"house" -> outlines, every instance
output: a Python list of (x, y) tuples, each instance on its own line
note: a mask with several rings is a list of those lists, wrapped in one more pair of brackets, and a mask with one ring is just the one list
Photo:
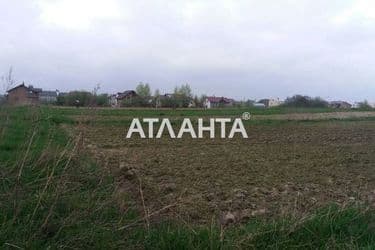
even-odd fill
[(329, 103), (329, 105), (331, 108), (344, 109), (348, 109), (352, 108), (352, 105), (350, 103), (343, 101), (333, 101)]
[(39, 93), (43, 91), (41, 90), (43, 89), (35, 88), (31, 85), (26, 87), (24, 83), (21, 84), (7, 91), (7, 102), (11, 105), (29, 105), (38, 104), (39, 102)]
[(196, 108), (197, 107), (197, 103), (193, 100), (190, 100), (189, 104), (188, 105), (189, 108)]
[(277, 99), (262, 99), (259, 101), (257, 102), (263, 104), (264, 104), (266, 108), (279, 106), (284, 102), (280, 101), (277, 97)]
[(7, 103), (11, 105), (36, 105), (42, 103), (54, 103), (57, 101), (58, 91), (44, 91), (40, 88), (35, 88), (31, 85), (27, 86), (23, 83), (7, 91)]
[(119, 92), (116, 94), (110, 95), (109, 97), (110, 105), (113, 107), (119, 107), (124, 100), (128, 100), (132, 99), (132, 98), (137, 96), (137, 93), (133, 90), (127, 90), (123, 92)]
[(39, 101), (42, 103), (48, 104), (49, 103), (56, 103), (57, 101), (58, 94), (59, 94), (57, 90), (55, 91), (43, 91), (39, 93)]
[(112, 107), (116, 107), (118, 104), (117, 99), (117, 95), (115, 94), (113, 94), (109, 96), (109, 103)]
[(119, 100), (130, 99), (138, 95), (137, 94), (134, 90), (127, 90), (121, 93), (118, 93), (117, 99)]
[(253, 107), (260, 108), (266, 108), (266, 105), (262, 103), (255, 103), (254, 102)]
[(224, 97), (218, 97), (213, 96), (209, 97), (206, 97), (205, 101), (204, 102), (203, 106), (208, 109), (212, 108), (227, 107), (233, 106), (233, 105), (235, 101), (232, 99)]
[(356, 109), (361, 108), (362, 104), (361, 102), (355, 102), (352, 106), (353, 109)]

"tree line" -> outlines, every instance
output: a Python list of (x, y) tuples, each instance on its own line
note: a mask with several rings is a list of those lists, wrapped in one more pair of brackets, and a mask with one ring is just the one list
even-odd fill
[[(139, 83), (135, 88), (136, 95), (119, 101), (118, 106), (123, 107), (151, 107), (182, 108), (192, 107), (203, 108), (206, 97), (206, 95), (194, 95), (189, 84), (184, 84), (175, 87), (171, 93), (162, 94), (158, 88), (152, 94), (152, 89), (148, 83)], [(93, 92), (85, 91), (72, 91), (68, 93), (60, 94), (57, 98), (56, 105), (67, 106), (86, 106), (107, 107), (111, 106), (111, 99), (109, 94), (97, 94), (99, 87), (96, 87)], [(295, 95), (285, 99), (285, 100), (280, 106), (285, 107), (318, 108), (325, 108), (330, 107), (330, 103), (326, 100), (320, 97), (312, 97), (305, 95)], [(248, 99), (250, 100), (237, 101), (231, 107), (254, 107), (257, 101)], [(366, 101), (358, 103), (358, 108), (363, 109), (372, 109), (371, 105)]]
[(57, 99), (56, 104), (62, 106), (83, 106), (87, 107), (89, 106), (108, 107), (109, 105), (108, 94), (97, 94), (86, 91), (72, 91), (70, 92), (65, 94), (61, 94), (57, 96)]
[(149, 84), (147, 83), (139, 83), (136, 88), (137, 96), (130, 98), (124, 99), (120, 104), (120, 106), (127, 107), (164, 107), (175, 108), (198, 107), (203, 107), (205, 96), (200, 96), (194, 95), (191, 88), (189, 84), (184, 84), (180, 86), (175, 87), (172, 93), (161, 94), (159, 89), (156, 89), (153, 94)]
[[(295, 95), (291, 97), (288, 97), (282, 105), (282, 106), (287, 107), (294, 107), (313, 108), (326, 108), (330, 107), (330, 103), (326, 100), (320, 97), (314, 97), (299, 95)], [(365, 101), (359, 102), (356, 108), (363, 109), (372, 109), (372, 107), (366, 99)]]
[[(189, 84), (185, 84), (175, 87), (172, 93), (161, 94), (159, 89), (156, 89), (153, 94), (150, 85), (147, 83), (139, 83), (135, 89), (136, 95), (119, 101), (119, 106), (124, 107), (166, 107), (175, 108), (198, 107), (202, 107), (205, 99), (204, 95), (200, 96), (194, 95)], [(86, 91), (72, 91), (68, 93), (60, 94), (57, 98), (56, 105), (67, 106), (93, 106), (106, 107), (111, 106), (110, 94), (97, 94), (97, 91), (90, 92)]]

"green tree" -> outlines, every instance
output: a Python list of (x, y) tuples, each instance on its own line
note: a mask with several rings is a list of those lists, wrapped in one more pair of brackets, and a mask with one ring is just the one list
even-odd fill
[(287, 98), (284, 104), (284, 106), (290, 107), (294, 107), (319, 108), (328, 107), (328, 102), (325, 100), (319, 97), (311, 98), (313, 97), (299, 95), (295, 95), (291, 97), (289, 97)]
[(151, 96), (151, 91), (150, 87), (148, 83), (142, 83), (142, 82), (138, 84), (136, 88), (136, 91), (138, 95), (139, 96), (143, 98), (146, 98)]
[(123, 100), (125, 101), (121, 104), (124, 106), (133, 107), (146, 107), (152, 105), (151, 90), (151, 89), (148, 83), (144, 83), (140, 82), (137, 86), (136, 88), (137, 96), (135, 97), (133, 97), (129, 100)]
[(160, 97), (160, 90), (158, 89), (156, 89), (154, 93), (154, 97)]
[(99, 94), (99, 95), (91, 93), (87, 91), (72, 91), (66, 94), (60, 94), (57, 98), (57, 105), (68, 106), (109, 106), (109, 102), (108, 95), (106, 94)]
[(176, 87), (175, 90), (175, 94), (176, 94), (190, 98), (194, 97), (193, 96), (191, 88), (189, 84), (184, 84), (179, 87)]
[(363, 100), (365, 101), (359, 103), (358, 108), (364, 110), (371, 110), (372, 108), (372, 107), (367, 100)]
[(190, 86), (188, 85), (190, 84), (183, 84), (183, 85), (175, 87), (173, 97), (173, 103), (174, 107), (188, 107), (193, 98), (193, 94)]
[(153, 105), (154, 107), (158, 107), (162, 106), (161, 101), (160, 94), (160, 90), (158, 89), (156, 89), (154, 93), (153, 100)]
[(96, 95), (95, 98), (95, 102), (96, 106), (104, 107), (109, 106), (109, 98), (107, 94), (99, 94), (101, 95)]
[(122, 101), (120, 105), (123, 107), (145, 107), (149, 106), (149, 103), (146, 101), (149, 99), (143, 98), (140, 96), (135, 96), (131, 98), (127, 98), (123, 100)]
[(85, 91), (72, 91), (65, 95), (64, 98), (65, 102), (64, 105), (69, 106), (89, 106), (93, 97), (92, 93)]

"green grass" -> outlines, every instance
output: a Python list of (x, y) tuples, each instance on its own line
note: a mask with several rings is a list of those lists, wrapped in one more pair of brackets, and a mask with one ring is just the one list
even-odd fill
[(368, 212), (362, 212), (356, 208), (351, 208), (341, 209), (334, 205), (320, 210), (304, 220), (298, 220), (291, 218), (280, 219), (272, 222), (267, 222), (255, 219), (250, 221), (244, 225), (230, 228), (225, 231), (222, 238), (219, 228), (214, 227), (210, 228), (204, 227), (193, 231), (186, 227), (179, 225), (162, 225), (153, 229), (148, 233), (144, 235), (137, 235), (141, 239), (146, 239), (143, 246), (147, 249), (255, 249), (293, 249), (291, 248), (304, 249), (373, 249), (375, 246), (375, 230), (374, 225), (369, 225), (370, 221), (374, 222), (375, 215)]
[[(227, 226), (223, 232), (215, 220), (211, 225), (187, 225), (178, 221), (165, 221), (151, 224), (149, 231), (142, 224), (122, 230), (118, 229), (139, 219), (138, 212), (130, 210), (125, 212), (120, 209), (115, 193), (116, 187), (116, 177), (89, 157), (80, 145), (79, 137), (69, 137), (61, 126), (68, 124), (76, 124), (67, 115), (82, 112), (83, 109), (24, 108), (4, 108), (0, 110), (0, 249), (13, 249), (17, 247), (31, 249), (57, 248), (114, 249), (248, 249), (284, 249), (297, 248), (320, 249), (375, 249), (375, 211), (361, 206), (355, 206), (342, 209), (333, 205), (320, 210), (306, 218), (253, 219), (242, 225)], [(108, 112), (108, 115), (121, 114), (126, 110), (100, 110), (95, 112)], [(193, 115), (195, 111), (183, 111)], [(221, 112), (215, 109), (211, 112)]]
[(0, 243), (1, 247), (13, 245), (37, 249), (49, 246), (68, 246), (81, 247), (98, 246), (104, 242), (110, 245), (112, 241), (121, 235), (112, 232), (113, 226), (121, 220), (126, 221), (129, 214), (121, 214), (113, 199), (114, 181), (112, 177), (83, 154), (79, 154), (76, 142), (71, 140), (58, 125), (64, 118), (51, 114), (48, 110), (21, 108), (1, 111), (2, 120), (8, 115), (8, 124), (4, 124), (4, 133), (0, 142), (1, 183), (0, 188), (1, 197), (0, 206)]
[[(159, 119), (168, 118), (177, 124), (184, 118), (189, 117), (193, 120), (199, 117), (241, 117), (244, 112), (248, 112), (252, 115), (275, 115), (279, 114), (314, 113), (350, 112), (364, 112), (372, 110), (358, 109), (346, 109), (318, 108), (298, 108), (288, 107), (256, 108), (229, 108), (207, 109), (163, 109), (141, 108), (101, 108), (99, 109), (87, 108), (60, 107), (52, 109), (54, 114), (56, 114), (58, 123), (74, 124), (77, 116), (95, 117), (94, 119), (87, 119), (81, 122), (85, 124), (90, 124), (110, 126), (122, 126), (127, 127), (131, 124), (133, 117), (141, 118), (158, 117)], [(245, 125), (270, 126), (275, 126), (290, 123), (313, 123), (331, 121), (342, 121), (346, 122), (351, 121), (355, 122), (366, 121), (374, 121), (375, 117), (362, 117), (358, 118), (353, 118), (337, 119), (333, 118), (329, 119), (301, 120), (292, 121), (286, 120), (268, 119), (252, 120), (244, 121)], [(42, 109), (51, 109), (47, 106)]]
[[(95, 113), (100, 116), (138, 116), (142, 117), (157, 116), (164, 116), (168, 117), (181, 116), (187, 117), (194, 116), (202, 116), (202, 114), (206, 116), (234, 116), (241, 115), (244, 111), (249, 112), (254, 115), (271, 115), (278, 114), (301, 113), (322, 113), (337, 112), (337, 109), (327, 108), (299, 108), (277, 107), (270, 108), (229, 108), (207, 109), (163, 109), (141, 108), (118, 108), (120, 109), (106, 108), (96, 109)], [(56, 109), (56, 112), (63, 115), (79, 115), (86, 114), (92, 108), (78, 108), (63, 107)], [(340, 111), (349, 112), (352, 110), (341, 110)], [(354, 110), (357, 111), (362, 111), (360, 110)]]

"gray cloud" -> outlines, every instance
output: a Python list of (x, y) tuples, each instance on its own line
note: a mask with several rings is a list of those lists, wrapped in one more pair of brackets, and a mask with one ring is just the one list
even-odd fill
[(297, 93), (313, 95), (333, 99), (361, 100), (366, 98), (375, 101), (374, 64), (372, 57), (375, 51), (375, 4), (370, 0), (347, 1), (339, 0), (234, 1), (229, 0), (207, 1), (136, 1), (62, 0), (10, 1), (2, 0), (0, 4), (0, 29), (2, 40), (0, 44), (0, 72), (4, 72), (13, 64), (16, 79), (48, 89), (70, 90), (75, 89), (91, 89), (100, 81), (103, 92), (113, 92), (134, 87), (139, 81), (148, 82), (154, 87), (166, 91), (171, 90), (175, 85), (189, 82), (197, 93), (233, 96), (237, 98), (285, 97)]

